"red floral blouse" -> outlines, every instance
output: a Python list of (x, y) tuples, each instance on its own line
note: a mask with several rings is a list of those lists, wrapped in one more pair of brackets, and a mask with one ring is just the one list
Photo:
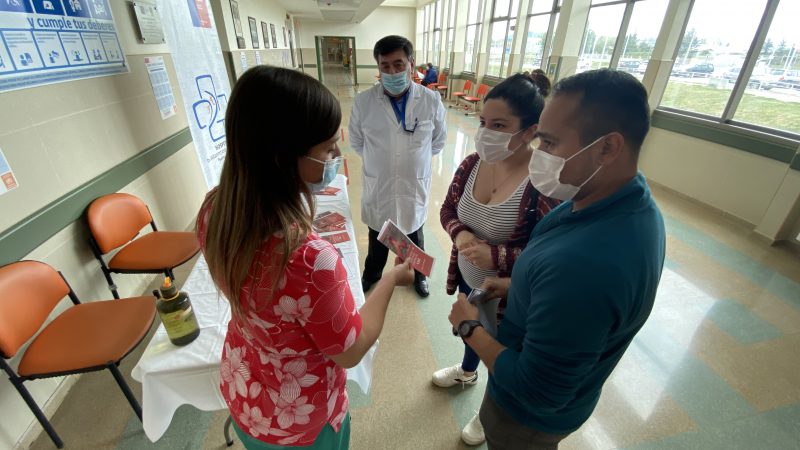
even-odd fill
[[(348, 410), (345, 370), (334, 363), (328, 356), (340, 354), (353, 345), (362, 327), (361, 318), (355, 306), (341, 257), (332, 245), (312, 233), (301, 246), (291, 254), (286, 270), (278, 279), (277, 290), (271, 295), (270, 286), (275, 278), (270, 266), (270, 256), (279, 242), (278, 236), (271, 236), (256, 253), (238, 300), (245, 304), (246, 322), (232, 318), (229, 324), (221, 362), (221, 391), (238, 426), (253, 437), (270, 444), (288, 446), (310, 446), (327, 423), (338, 432)], [(197, 236), (204, 251), (210, 205), (200, 211)]]

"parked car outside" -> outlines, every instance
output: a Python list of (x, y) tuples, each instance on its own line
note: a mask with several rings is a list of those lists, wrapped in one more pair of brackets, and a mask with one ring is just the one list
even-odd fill
[(795, 70), (773, 69), (770, 74), (769, 83), (771, 87), (800, 89), (800, 70)]
[[(756, 67), (753, 71), (747, 83), (747, 87), (754, 89), (759, 89), (770, 90), (773, 86), (770, 73), (765, 67)], [(730, 82), (735, 82), (738, 78), (741, 71), (741, 67), (731, 67), (723, 73), (722, 77)]]
[(681, 77), (709, 77), (713, 74), (715, 70), (715, 66), (711, 63), (699, 63), (701, 64), (696, 64), (684, 69), (678, 70), (674, 75)]

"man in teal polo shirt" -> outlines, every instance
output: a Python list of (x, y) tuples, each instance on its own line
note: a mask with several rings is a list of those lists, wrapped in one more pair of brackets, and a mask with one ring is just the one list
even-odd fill
[(510, 279), (487, 281), (487, 286), (498, 295), (508, 295), (508, 306), (496, 340), (479, 325), (477, 309), (461, 295), (451, 310), (450, 322), (487, 365), (491, 375), (478, 420), (471, 421), (463, 431), (472, 438), (484, 434), (490, 449), (554, 449), (562, 439), (580, 427), (589, 418), (598, 401), (602, 387), (652, 309), (665, 258), (665, 234), (662, 216), (637, 165), (639, 152), (649, 128), (649, 110), (646, 91), (639, 81), (625, 72), (602, 69), (567, 77), (556, 84), (536, 129), (540, 146), (534, 150), (529, 167), (531, 183), (544, 195), (565, 200), (535, 227), (528, 245), (517, 260)]

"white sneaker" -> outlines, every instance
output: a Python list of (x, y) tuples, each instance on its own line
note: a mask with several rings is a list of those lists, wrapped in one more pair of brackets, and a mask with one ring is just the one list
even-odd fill
[(483, 427), (480, 421), (479, 414), (476, 413), (475, 415), (462, 430), (461, 437), (464, 442), (469, 445), (476, 446), (482, 444), (485, 440), (485, 436)]
[(440, 387), (450, 387), (460, 383), (463, 385), (473, 385), (477, 383), (478, 375), (477, 370), (472, 376), (465, 376), (460, 363), (450, 367), (445, 368), (435, 371), (432, 377), (432, 380), (434, 384)]

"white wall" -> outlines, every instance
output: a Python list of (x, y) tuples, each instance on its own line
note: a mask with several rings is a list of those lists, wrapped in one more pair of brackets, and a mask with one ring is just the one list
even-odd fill
[[(416, 9), (405, 7), (377, 7), (365, 20), (357, 24), (299, 20), (297, 30), (299, 44), (303, 51), (304, 64), (317, 65), (315, 43), (315, 36), (351, 36), (355, 38), (357, 66), (370, 66), (367, 68), (359, 68), (357, 76), (360, 84), (372, 84), (377, 74), (377, 66), (372, 54), (372, 50), (376, 42), (383, 37), (394, 34), (406, 37), (416, 46)], [(313, 77), (317, 77), (317, 68), (304, 67), (304, 71)]]
[[(0, 145), (19, 181), (19, 187), (0, 197), (0, 231), (4, 231), (67, 192), (186, 127), (188, 123), (183, 108), (173, 117), (162, 121), (144, 65), (144, 55), (160, 55), (164, 57), (178, 106), (182, 101), (167, 46), (139, 44), (128, 2), (110, 1), (122, 45), (132, 72), (125, 74), (74, 81), (2, 93), (0, 99)], [(183, 230), (191, 224), (206, 190), (205, 183), (193, 146), (191, 143), (121, 190), (140, 196), (149, 206), (156, 222), (162, 229)], [(76, 221), (24, 257), (45, 262), (62, 271), (79, 297), (85, 301), (112, 298), (99, 266), (89, 250), (84, 223)], [(4, 375), (0, 381), (0, 449), (27, 445), (42, 428)], [(50, 415), (78, 376), (69, 376), (25, 383), (37, 403)], [(150, 275), (117, 275), (115, 279), (122, 295), (140, 295), (154, 276)], [(70, 300), (63, 300), (58, 309), (68, 307)], [(9, 361), (14, 368), (18, 362), (18, 357)]]
[(752, 224), (759, 223), (788, 169), (787, 164), (740, 150), (653, 127), (646, 141), (641, 156), (641, 167), (648, 177), (676, 191), (710, 205)]
[[(260, 0), (238, 0), (238, 4), (243, 33), (247, 50), (254, 50), (250, 33), (248, 17), (256, 18), (256, 25), (258, 29), (259, 49), (265, 50), (261, 22), (275, 25), (275, 32), (278, 42), (278, 49), (289, 49), (288, 43), (284, 46), (283, 32), (287, 19), (287, 11), (276, 2)], [(214, 11), (223, 51), (238, 50), (231, 9), (229, 0), (212, 0), (212, 7), (215, 7)], [(223, 19), (224, 28), (220, 26), (220, 20), (218, 14)], [(270, 34), (270, 49), (272, 49), (272, 39)]]
[(771, 240), (787, 239), (800, 223), (800, 213), (795, 206), (800, 199), (800, 173), (789, 168), (788, 164), (737, 149), (654, 127), (645, 141), (640, 158), (640, 168), (648, 178), (671, 189), (710, 206), (752, 225), (755, 231)]
[[(232, 13), (229, 0), (210, 0), (227, 70), (232, 85), (244, 71), (241, 61), (243, 55), (247, 62), (246, 67), (250, 68), (257, 64), (257, 53), (263, 64), (290, 68), (299, 66), (297, 38), (293, 36), (296, 57), (293, 64), (290, 51), (289, 40), (289, 30), (293, 27), (291, 15), (287, 20), (287, 11), (277, 3), (270, 0), (238, 0), (239, 13), (245, 45), (244, 49), (238, 48)], [(258, 37), (258, 48), (254, 48), (250, 31), (249, 17), (255, 18)], [(267, 23), (267, 30), (270, 47), (265, 49), (262, 22)], [(274, 25), (278, 46), (274, 47), (270, 24)], [(286, 29), (286, 39), (284, 42), (284, 29)]]

